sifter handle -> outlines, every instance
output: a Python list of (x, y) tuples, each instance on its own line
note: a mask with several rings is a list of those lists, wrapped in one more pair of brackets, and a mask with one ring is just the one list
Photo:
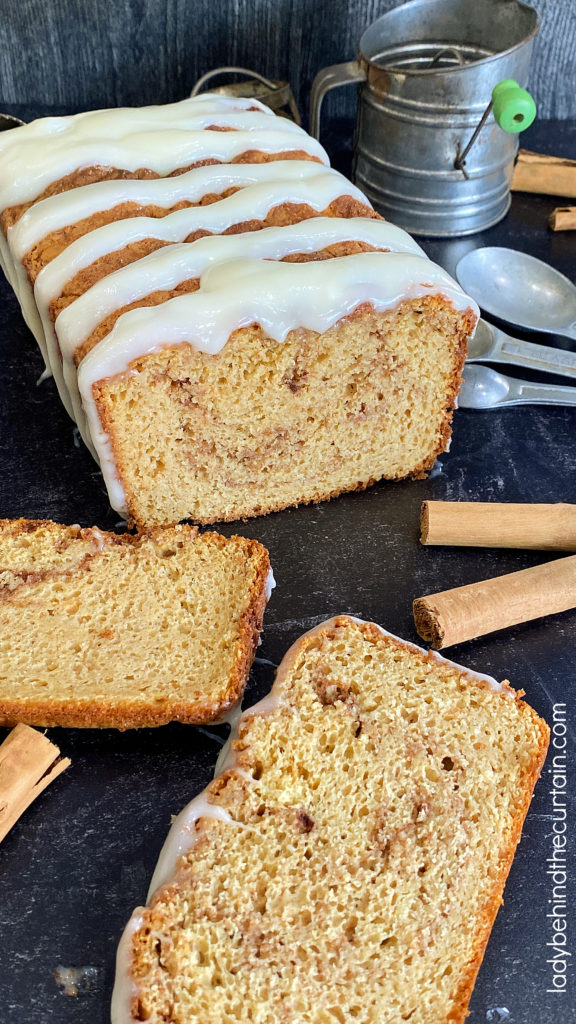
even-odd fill
[(271, 89), (277, 88), (277, 83), (258, 72), (239, 66), (223, 66), (211, 70), (199, 78), (195, 84), (189, 96), (194, 97), (199, 94), (208, 81), (217, 76), (225, 74), (244, 74), (251, 78), (259, 81)]
[(533, 122), (536, 116), (536, 105), (534, 99), (528, 91), (520, 87), (515, 80), (503, 80), (495, 86), (492, 92), (492, 106), (494, 118), (501, 129), (508, 133), (518, 133), (529, 127)]
[(314, 79), (311, 90), (310, 105), (309, 131), (314, 138), (318, 139), (320, 130), (320, 119), (321, 107), (326, 93), (330, 90), (343, 85), (350, 84), (364, 80), (367, 76), (359, 61), (351, 61), (345, 63), (329, 66), (321, 70)]

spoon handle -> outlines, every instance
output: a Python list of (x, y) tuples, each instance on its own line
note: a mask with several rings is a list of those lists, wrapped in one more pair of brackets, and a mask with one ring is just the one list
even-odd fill
[(576, 388), (550, 385), (540, 385), (507, 377), (509, 385), (508, 395), (503, 401), (496, 403), (499, 407), (508, 405), (529, 404), (569, 405), (576, 405)]
[(492, 333), (494, 343), (489, 353), (479, 358), (494, 362), (505, 363), (543, 372), (549, 372), (570, 377), (576, 379), (576, 354), (565, 350), (516, 339), (490, 324), (487, 325)]

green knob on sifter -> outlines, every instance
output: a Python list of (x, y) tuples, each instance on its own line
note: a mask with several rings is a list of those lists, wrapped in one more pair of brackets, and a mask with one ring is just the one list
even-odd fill
[(536, 104), (530, 93), (519, 86), (515, 80), (503, 80), (495, 86), (492, 92), (492, 101), (494, 118), (501, 129), (508, 133), (518, 133), (529, 127), (534, 121), (536, 114)]

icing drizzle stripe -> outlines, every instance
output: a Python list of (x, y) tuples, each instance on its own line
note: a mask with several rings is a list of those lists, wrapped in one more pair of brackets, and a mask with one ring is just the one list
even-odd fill
[(221, 193), (233, 187), (241, 187), (280, 178), (309, 179), (326, 171), (326, 166), (312, 161), (283, 161), (280, 169), (272, 162), (261, 164), (210, 165), (206, 167), (198, 167), (171, 178), (139, 179), (115, 179), (93, 183), (51, 196), (31, 206), (8, 231), (10, 248), (15, 257), (21, 258), (36, 244), (49, 233), (126, 202), (143, 206), (152, 205), (169, 208), (183, 201), (197, 202), (208, 193)]
[(3, 208), (33, 200), (55, 181), (81, 168), (105, 165), (134, 172), (143, 167), (162, 176), (187, 165), (210, 160), (226, 164), (245, 153), (253, 151), (274, 154), (300, 150), (323, 163), (329, 164), (327, 155), (318, 142), (307, 135), (284, 130), (278, 123), (281, 119), (275, 118), (270, 129), (224, 131), (161, 129), (136, 131), (116, 138), (59, 139), (51, 145), (39, 146), (36, 140), (20, 146), (20, 152), (6, 153), (0, 163), (0, 192)]

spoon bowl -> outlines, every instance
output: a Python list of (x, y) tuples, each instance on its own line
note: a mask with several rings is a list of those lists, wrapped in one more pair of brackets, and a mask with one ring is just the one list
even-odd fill
[(494, 316), (528, 330), (535, 330), (565, 335), (576, 340), (576, 286), (567, 278), (546, 263), (519, 251), (500, 247), (487, 247), (470, 251), (458, 262), (456, 274), (463, 289), (476, 300), (483, 309)]
[(505, 400), (510, 390), (508, 380), (505, 376), (485, 366), (472, 364), (466, 366), (462, 388), (459, 397), (459, 406), (474, 409), (483, 410), (491, 408)]
[(567, 387), (545, 384), (541, 385), (503, 375), (488, 366), (467, 362), (463, 376), (463, 382), (458, 401), (459, 407), (480, 410), (486, 410), (524, 404), (576, 405), (576, 387)]
[(489, 360), (495, 346), (495, 329), (481, 318), (477, 324), (473, 337), (468, 340), (468, 348), (467, 359), (470, 361)]

